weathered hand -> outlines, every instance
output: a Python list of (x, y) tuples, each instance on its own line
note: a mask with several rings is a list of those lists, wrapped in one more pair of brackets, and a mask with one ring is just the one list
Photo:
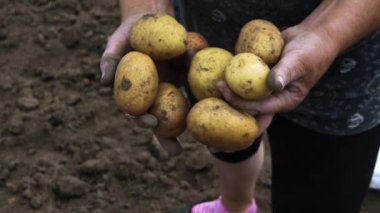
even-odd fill
[(220, 82), (218, 86), (226, 100), (235, 108), (249, 113), (255, 116), (272, 115), (278, 112), (288, 111), (297, 107), (304, 99), (310, 90), (326, 71), (336, 56), (337, 52), (334, 44), (330, 41), (328, 36), (320, 35), (303, 30), (296, 26), (283, 31), (282, 34), (286, 44), (283, 51), (281, 59), (276, 66), (273, 67), (268, 78), (268, 86), (273, 89), (274, 93), (264, 100), (256, 101), (248, 101), (240, 98), (232, 92), (224, 82)]
[(101, 58), (100, 64), (101, 76), (100, 82), (104, 85), (109, 86), (113, 84), (116, 69), (119, 61), (130, 49), (129, 44), (129, 36), (130, 30), (134, 22), (135, 22), (146, 13), (141, 13), (130, 16), (124, 20), (108, 39), (107, 45), (105, 50)]
[[(139, 12), (133, 11), (127, 11), (134, 15), (126, 15), (124, 14), (122, 23), (119, 26), (114, 32), (108, 39), (107, 45), (100, 62), (101, 78), (100, 80), (102, 84), (108, 86), (112, 86), (117, 66), (120, 60), (127, 52), (131, 50), (129, 43), (129, 36), (130, 30), (133, 24), (141, 17), (146, 14), (151, 13), (150, 11)], [(158, 121), (156, 117), (150, 114), (145, 114), (137, 117), (126, 115), (126, 117), (131, 120), (137, 125), (143, 128), (153, 128), (158, 125)], [(169, 153), (173, 155), (177, 155), (181, 153), (182, 149), (180, 145), (176, 139), (165, 139), (161, 137), (155, 135), (154, 137), (161, 143), (162, 147), (166, 149)], [(164, 3), (161, 5), (157, 5), (157, 9), (160, 11), (165, 11), (171, 14), (173, 13), (172, 9), (168, 3)], [(134, 8), (140, 8), (138, 7), (131, 7)]]

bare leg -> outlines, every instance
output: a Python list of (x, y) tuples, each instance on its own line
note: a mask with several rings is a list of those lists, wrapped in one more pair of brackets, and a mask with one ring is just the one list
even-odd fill
[(219, 176), (219, 183), (223, 206), (231, 213), (239, 213), (245, 210), (250, 207), (254, 193), (256, 182), (258, 178), (263, 165), (264, 157), (264, 143), (262, 142), (257, 153), (246, 160), (238, 163), (230, 163), (224, 162), (215, 158), (215, 162), (217, 173)]

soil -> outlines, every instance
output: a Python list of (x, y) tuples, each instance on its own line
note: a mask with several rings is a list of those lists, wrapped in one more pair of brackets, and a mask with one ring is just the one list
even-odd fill
[[(171, 157), (152, 139), (150, 131), (138, 128), (121, 116), (114, 103), (111, 89), (100, 85), (99, 59), (106, 43), (107, 36), (118, 26), (119, 17), (117, 1), (92, 0), (0, 0), (0, 98), (0, 213), (35, 212), (76, 212), (80, 213), (125, 212), (170, 212), (174, 209), (187, 203), (217, 197), (216, 178), (209, 154), (205, 148), (195, 142), (186, 134), (181, 137), (184, 153), (177, 157)], [(270, 212), (270, 156), (267, 152), (265, 167), (258, 182), (256, 195), (261, 212)], [(362, 210), (367, 213), (380, 211), (380, 193), (369, 192)]]

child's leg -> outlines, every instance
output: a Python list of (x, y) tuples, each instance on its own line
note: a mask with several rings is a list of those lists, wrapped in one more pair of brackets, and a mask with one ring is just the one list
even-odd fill
[(192, 213), (222, 213), (227, 212), (240, 213), (247, 212), (252, 213), (256, 212), (256, 205), (253, 199), (255, 185), (262, 167), (264, 158), (264, 146), (261, 141), (261, 139), (259, 139), (250, 147), (248, 149), (232, 153), (214, 153), (214, 162), (216, 167), (216, 171), (219, 178), (219, 184), (221, 199), (216, 200), (195, 205), (192, 209)]
[(254, 193), (255, 185), (261, 171), (264, 159), (264, 146), (262, 142), (256, 154), (252, 155), (251, 157), (244, 161), (236, 163), (229, 163), (215, 158), (215, 163), (219, 177), (219, 184), (222, 200), (223, 206), (231, 212), (243, 212), (250, 207)]

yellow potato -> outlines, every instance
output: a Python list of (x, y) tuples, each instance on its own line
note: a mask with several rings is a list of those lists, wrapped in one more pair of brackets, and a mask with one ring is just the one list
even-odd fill
[(220, 99), (211, 97), (203, 100), (194, 105), (190, 111), (187, 118), (187, 127), (192, 136), (199, 142), (222, 151), (235, 151), (244, 149), (251, 145), (254, 140), (258, 135), (258, 128), (256, 120), (251, 115), (237, 111), (228, 105), (227, 103)]
[(280, 33), (280, 32), (278, 28), (272, 23), (269, 21), (261, 19), (255, 19), (246, 23), (241, 30), (241, 33), (255, 33), (255, 31), (273, 31), (278, 33), (279, 35)]
[(284, 44), (284, 42), (280, 32), (276, 26), (269, 22), (264, 20), (252, 20), (243, 26), (240, 32), (238, 40), (235, 47), (235, 54), (249, 52), (254, 54), (258, 56), (264, 60), (267, 65), (272, 66), (277, 63), (280, 58)]
[(220, 48), (214, 47), (210, 47), (202, 50), (196, 53), (191, 62), (188, 78), (189, 85), (192, 93), (196, 98), (196, 99), (201, 100), (208, 97), (221, 97), (221, 94), (218, 89), (216, 85), (218, 81), (224, 80), (224, 72), (226, 67), (231, 59), (233, 55), (226, 50)]
[(186, 99), (179, 89), (173, 85), (169, 83), (162, 82), (159, 85), (158, 93), (156, 99), (149, 112), (158, 118), (158, 126), (154, 130), (154, 132), (164, 138), (174, 138), (178, 136), (185, 130), (186, 126), (186, 117), (189, 110), (188, 104)]
[(121, 60), (118, 65), (115, 77), (114, 86), (114, 98), (119, 109), (124, 113), (136, 116), (144, 114), (152, 105), (156, 96), (158, 88), (158, 76), (156, 68), (152, 59), (148, 56), (142, 53), (132, 51), (125, 55)]
[(272, 91), (268, 88), (267, 84), (267, 80), (270, 70), (270, 68), (266, 65), (262, 59), (255, 55), (251, 53), (240, 53), (233, 57), (226, 69), (225, 74), (225, 79), (230, 89), (235, 93), (242, 98), (249, 100), (259, 100), (264, 98), (270, 95)]
[(184, 27), (171, 16), (166, 14), (160, 13), (156, 13), (158, 14), (146, 15), (141, 18), (132, 26), (130, 34), (130, 43), (133, 49), (140, 52), (147, 54), (156, 60), (167, 60), (172, 59), (185, 53), (187, 44), (187, 33)]

